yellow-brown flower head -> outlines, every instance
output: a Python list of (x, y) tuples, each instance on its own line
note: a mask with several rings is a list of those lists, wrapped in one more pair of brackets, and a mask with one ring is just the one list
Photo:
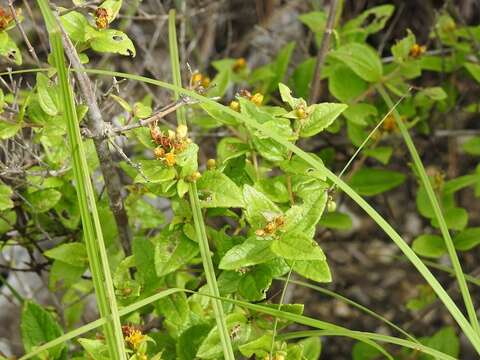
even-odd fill
[(170, 152), (166, 154), (165, 153), (164, 160), (166, 165), (170, 167), (173, 167), (176, 163), (176, 157), (174, 152)]
[(125, 338), (125, 340), (133, 349), (137, 349), (143, 341), (144, 341), (145, 337), (140, 330), (136, 329), (132, 328), (134, 329), (130, 329), (129, 333)]
[(94, 16), (96, 25), (98, 29), (105, 29), (108, 27), (109, 23), (109, 13), (108, 9), (102, 7), (98, 7), (95, 11), (95, 12)]
[(255, 93), (251, 98), (250, 100), (256, 105), (259, 106), (261, 105), (264, 99), (264, 98), (263, 94), (259, 93)]
[(414, 44), (411, 48), (409, 52), (409, 56), (410, 56), (413, 58), (417, 58), (421, 56), (426, 50), (426, 46), (422, 46), (418, 44)]
[(156, 159), (163, 159), (165, 155), (166, 154), (165, 149), (160, 146), (159, 146), (155, 148), (154, 153)]
[(387, 132), (391, 132), (395, 131), (397, 127), (395, 119), (393, 115), (391, 114), (387, 116), (382, 125), (383, 130)]
[(8, 12), (1, 7), (0, 8), (0, 31), (2, 31), (6, 29), (13, 19), (13, 16)]
[(234, 72), (238, 72), (245, 68), (247, 64), (245, 58), (242, 57), (237, 59), (236, 60), (233, 65), (233, 67), (232, 67)]

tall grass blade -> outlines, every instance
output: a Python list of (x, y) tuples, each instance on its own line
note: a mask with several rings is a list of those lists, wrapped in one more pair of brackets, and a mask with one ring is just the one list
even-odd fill
[[(452, 265), (465, 305), (470, 322), (476, 333), (480, 335), (480, 328), (477, 316), (463, 271), (450, 234), (443, 214), (431, 183), (418, 153), (406, 126), (402, 120), (398, 111), (394, 110), (393, 114), (397, 125), (410, 153), (420, 178), (421, 182), (425, 189), (436, 218), (438, 222)], [(377, 90), (388, 107), (392, 107), (393, 102), (385, 89), (382, 85), (378, 85)]]
[(37, 0), (47, 26), (52, 53), (60, 87), (60, 98), (64, 116), (67, 124), (68, 136), (72, 154), (74, 175), (82, 221), (85, 243), (100, 313), (104, 317), (111, 315), (110, 320), (105, 323), (105, 335), (111, 359), (126, 360), (126, 356), (120, 320), (106, 251), (94, 193), (82, 140), (78, 125), (78, 120), (72, 90), (69, 81), (60, 31), (47, 0)]
[[(212, 300), (215, 317), (225, 359), (230, 360), (235, 359), (230, 337), (226, 322), (225, 315), (223, 310), (222, 303), (218, 298), (220, 296), (214, 268), (210, 253), (208, 240), (196, 186), (195, 182), (191, 182), (188, 187), (189, 199), (193, 217), (195, 230), (199, 245), (202, 261), (209, 290), (214, 297)], [(175, 23), (175, 10), (171, 9), (169, 13), (169, 45), (173, 79), (177, 88), (174, 92), (175, 98), (178, 101), (182, 86), (179, 57)], [(177, 112), (177, 121), (179, 125), (186, 125), (186, 116), (184, 108), (180, 108)]]

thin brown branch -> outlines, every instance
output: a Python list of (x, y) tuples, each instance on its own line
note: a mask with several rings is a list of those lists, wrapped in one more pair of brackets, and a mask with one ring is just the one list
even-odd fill
[(314, 75), (314, 81), (313, 79), (310, 95), (310, 103), (315, 104), (318, 100), (320, 95), (321, 75), (322, 68), (326, 58), (327, 53), (328, 53), (331, 35), (334, 27), (336, 18), (337, 10), (339, 4), (339, 0), (331, 0), (330, 7), (327, 22), (324, 33), (322, 39), (320, 48), (318, 52)]
[(131, 231), (129, 225), (128, 217), (121, 192), (122, 186), (121, 181), (112, 157), (109, 146), (108, 139), (98, 137), (105, 130), (105, 124), (98, 104), (94, 93), (92, 84), (84, 70), (76, 50), (57, 15), (57, 22), (61, 30), (65, 52), (73, 67), (80, 70), (75, 72), (76, 77), (79, 85), (81, 94), (88, 107), (88, 124), (89, 130), (94, 136), (93, 140), (100, 163), (100, 166), (109, 198), (109, 204), (114, 216), (120, 241), (126, 256), (131, 255)]
[(18, 29), (20, 32), (24, 40), (28, 50), (30, 54), (40, 68), (41, 64), (37, 55), (27, 36), (27, 35), (21, 23), (18, 18), (16, 11), (13, 5), (13, 0), (8, 0), (8, 5), (10, 9), (10, 11)]

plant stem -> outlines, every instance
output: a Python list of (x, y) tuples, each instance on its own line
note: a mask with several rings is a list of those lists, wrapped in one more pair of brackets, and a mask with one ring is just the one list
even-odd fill
[(333, 30), (337, 16), (337, 9), (339, 4), (339, 0), (330, 0), (330, 7), (326, 25), (319, 50), (317, 54), (317, 58), (311, 90), (309, 102), (311, 104), (315, 104), (318, 100), (320, 95), (321, 75), (322, 68), (326, 58), (329, 48), (330, 40)]
[[(406, 144), (414, 163), (420, 178), (422, 184), (425, 189), (437, 220), (453, 267), (472, 327), (480, 335), (480, 328), (476, 313), (468, 287), (462, 268), (451, 237), (439, 203), (423, 164), (407, 128), (402, 120), (398, 111), (394, 110), (393, 114), (397, 125)], [(378, 85), (377, 90), (389, 108), (393, 108), (393, 102), (385, 89), (382, 85)]]
[[(210, 253), (209, 245), (199, 199), (195, 182), (190, 182), (188, 189), (190, 204), (193, 215), (195, 230), (199, 246), (204, 269), (210, 294), (214, 296), (212, 300), (217, 327), (222, 345), (224, 359), (231, 360), (235, 359), (229, 332), (227, 326), (222, 304), (218, 298), (220, 295), (215, 275), (215, 271)], [(178, 88), (182, 87), (180, 68), (180, 63), (178, 53), (178, 48), (175, 23), (175, 10), (170, 10), (169, 15), (169, 42), (171, 62), (174, 83)], [(186, 125), (186, 116), (184, 107), (177, 110), (177, 121), (179, 125)], [(176, 90), (174, 94), (175, 100), (179, 100), (180, 91)]]
[[(82, 72), (76, 72), (75, 74), (79, 84), (81, 95), (88, 107), (88, 126), (89, 130), (93, 135), (93, 141), (99, 160), (102, 174), (109, 199), (109, 205), (114, 217), (120, 242), (126, 256), (131, 256), (131, 230), (129, 224), (129, 220), (121, 192), (122, 186), (120, 178), (113, 160), (111, 152), (106, 138), (101, 136), (105, 131), (105, 123), (99, 107), (95, 97), (92, 84), (86, 73)], [(74, 67), (81, 69), (83, 68), (77, 52), (57, 15), (56, 20), (62, 34), (63, 45), (67, 56)]]
[(59, 92), (64, 117), (67, 124), (67, 130), (73, 162), (73, 170), (83, 227), (85, 243), (99, 308), (101, 316), (107, 319), (105, 326), (105, 334), (110, 358), (114, 360), (127, 360), (120, 321), (108, 259), (105, 246), (93, 188), (90, 177), (88, 165), (78, 124), (78, 120), (71, 86), (69, 82), (68, 71), (66, 66), (64, 52), (60, 30), (47, 0), (36, 0), (39, 6), (46, 24), (49, 36), (54, 66), (57, 72), (60, 91)]

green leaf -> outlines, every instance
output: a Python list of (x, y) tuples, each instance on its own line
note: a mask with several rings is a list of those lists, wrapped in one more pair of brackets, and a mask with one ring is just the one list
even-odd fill
[(44, 252), (44, 255), (49, 258), (61, 261), (68, 264), (81, 267), (88, 264), (88, 258), (85, 246), (86, 245), (82, 243), (77, 242), (73, 243), (62, 244)]
[(480, 65), (475, 63), (470, 63), (468, 62), (464, 64), (465, 67), (470, 74), (476, 81), (480, 83)]
[(380, 162), (385, 165), (389, 162), (393, 152), (393, 148), (388, 146), (382, 147), (384, 146), (379, 146), (374, 148), (366, 149), (363, 151), (365, 155), (369, 156), (374, 158)]
[(378, 112), (375, 106), (365, 103), (357, 103), (355, 104), (349, 105), (347, 109), (343, 112), (343, 116), (348, 120), (360, 126), (367, 126), (368, 124), (367, 119), (371, 117), (377, 116)]
[(121, 31), (112, 29), (106, 29), (97, 31), (95, 37), (91, 41), (91, 45), (92, 49), (98, 52), (118, 53), (118, 54), (130, 56), (135, 57), (136, 53), (135, 47), (132, 42), (126, 34)]
[(291, 77), (289, 82), (297, 95), (302, 98), (308, 98), (310, 87), (310, 82), (312, 81), (315, 69), (316, 59), (311, 57), (306, 60), (298, 65), (294, 71)]
[(295, 260), (325, 260), (326, 258), (318, 243), (313, 239), (299, 232), (287, 232), (278, 239), (273, 241), (271, 245), (271, 250), (276, 254), (286, 259)]
[(150, 117), (152, 114), (152, 109), (150, 106), (146, 105), (141, 102), (137, 102), (134, 104), (133, 111), (133, 115), (138, 118), (140, 119), (144, 119)]
[(61, 21), (67, 33), (71, 39), (75, 43), (79, 43), (87, 41), (87, 30), (94, 30), (92, 26), (88, 22), (84, 15), (80, 13), (75, 11), (71, 11), (61, 17)]
[(244, 201), (246, 209), (245, 211), (247, 220), (254, 229), (259, 229), (263, 228), (266, 224), (274, 218), (278, 216), (282, 215), (282, 211), (270, 200), (262, 193), (258, 191), (254, 188), (245, 184), (243, 193)]
[[(460, 342), (453, 327), (445, 327), (434, 334), (432, 337), (421, 339), (421, 342), (427, 346), (440, 351), (455, 358), (458, 358), (460, 350)], [(434, 358), (428, 355), (422, 354), (419, 358), (419, 360), (430, 360)]]
[(292, 266), (293, 270), (304, 277), (318, 282), (331, 282), (332, 278), (328, 264), (326, 261), (314, 260), (305, 260), (307, 261), (299, 260), (294, 261), (288, 261), (289, 265)]
[[(239, 346), (239, 350), (244, 357), (250, 358), (254, 355), (257, 355), (257, 359), (260, 355), (264, 355), (269, 353), (271, 347), (272, 339), (272, 334), (263, 334), (261, 337), (255, 338), (248, 342), (244, 344)], [(319, 359), (314, 359), (317, 360)]]
[(62, 196), (60, 192), (54, 189), (46, 189), (44, 190), (40, 190), (26, 195), (26, 198), (33, 208), (32, 211), (39, 213), (45, 212), (53, 208), (58, 202)]
[(463, 150), (467, 153), (472, 155), (476, 155), (476, 156), (480, 155), (480, 137), (476, 136), (478, 137), (473, 137), (463, 144)]
[(202, 207), (208, 208), (215, 207), (244, 207), (243, 195), (239, 187), (229, 178), (221, 172), (217, 170), (210, 170), (203, 173), (201, 178), (197, 182), (197, 186)]
[(342, 46), (338, 49), (328, 54), (330, 56), (341, 61), (360, 77), (369, 82), (378, 82), (381, 78), (383, 73), (382, 64), (378, 55), (372, 48), (366, 45), (358, 43), (351, 43)]
[(309, 107), (309, 112), (311, 110), (311, 114), (303, 121), (301, 121), (300, 137), (309, 137), (314, 135), (320, 132), (332, 124), (335, 119), (348, 107), (344, 104), (332, 103), (321, 103)]
[(207, 324), (199, 324), (191, 327), (184, 331), (179, 338), (177, 343), (176, 349), (178, 360), (188, 360), (195, 359), (196, 354), (200, 346), (209, 333), (211, 327)]
[(350, 186), (361, 195), (370, 196), (379, 194), (392, 189), (400, 185), (405, 181), (406, 177), (404, 174), (397, 172), (383, 169), (373, 168), (362, 168), (351, 177)]
[[(250, 336), (251, 332), (251, 328), (247, 321), (246, 317), (242, 314), (238, 313), (228, 314), (226, 318), (227, 327), (230, 334), (235, 334), (231, 337), (232, 341), (232, 345), (235, 349), (239, 344), (245, 342)], [(217, 359), (222, 353), (222, 347), (217, 326), (215, 326), (209, 333), (205, 340), (202, 343), (196, 355), (198, 358), (205, 359)]]
[[(468, 212), (463, 208), (456, 207), (452, 207), (444, 210), (443, 212), (448, 229), (455, 230), (463, 230), (467, 226), (468, 220)], [(438, 218), (433, 218), (431, 221), (432, 226), (438, 229), (439, 225), (437, 219)]]
[(99, 7), (105, 8), (105, 9), (109, 10), (108, 23), (111, 23), (117, 16), (121, 8), (123, 0), (105, 0)]
[[(354, 38), (359, 41), (363, 41), (370, 34), (376, 33), (384, 28), (386, 23), (393, 13), (395, 9), (394, 5), (387, 4), (389, 5), (383, 5), (372, 7), (346, 23), (341, 30), (342, 37), (351, 36), (352, 34)], [(355, 36), (358, 32), (361, 36)]]
[(149, 239), (139, 237), (134, 239), (132, 246), (132, 250), (135, 260), (135, 265), (137, 269), (139, 277), (144, 284), (150, 286), (154, 286), (157, 279), (155, 268), (155, 247)]
[(447, 251), (444, 241), (440, 236), (434, 235), (424, 234), (414, 239), (412, 246), (413, 250), (418, 254), (425, 257), (436, 258), (440, 257), (446, 253)]
[(36, 82), (37, 86), (38, 96), (39, 102), (42, 109), (46, 113), (51, 116), (54, 116), (58, 114), (58, 109), (54, 99), (51, 95), (55, 91), (52, 91), (53, 88), (48, 77), (42, 73), (37, 73)]
[(198, 254), (199, 250), (198, 244), (191, 240), (181, 232), (178, 231), (174, 233), (169, 232), (159, 234), (161, 235), (155, 242), (155, 267), (157, 276), (161, 277), (178, 269), (186, 264)]
[(375, 360), (381, 357), (382, 353), (376, 348), (368, 344), (361, 342), (356, 342), (352, 349), (352, 359), (355, 360)]
[(17, 65), (22, 65), (22, 56), (20, 51), (14, 40), (8, 35), (6, 31), (0, 31), (0, 56), (6, 57), (9, 61), (14, 63)]
[(480, 244), (480, 227), (474, 227), (472, 228), (468, 228), (460, 232), (453, 237), (453, 241), (455, 248), (461, 251), (467, 251), (475, 247)]
[(303, 340), (298, 343), (303, 349), (303, 353), (302, 355), (304, 360), (318, 360), (320, 357), (321, 351), (322, 345), (321, 347), (321, 342), (319, 337), (310, 337)]
[(235, 246), (226, 253), (221, 260), (219, 266), (220, 269), (229, 270), (235, 270), (241, 268), (259, 264), (267, 262), (275, 258), (277, 256), (270, 250), (271, 241), (267, 240), (260, 240), (255, 237), (250, 237), (241, 244)]
[(219, 163), (224, 163), (232, 159), (243, 155), (249, 151), (249, 146), (240, 140), (241, 139), (230, 137), (226, 137), (221, 139), (217, 146), (217, 154)]
[(133, 194), (134, 201), (128, 201), (127, 209), (127, 213), (129, 217), (130, 221), (130, 225), (135, 226), (141, 229), (154, 229), (160, 227), (165, 221), (165, 217), (163, 213), (153, 205), (141, 198), (138, 198)]
[(85, 350), (90, 357), (95, 360), (108, 360), (109, 358), (108, 348), (104, 341), (96, 339), (95, 340), (91, 339), (84, 338), (80, 338), (78, 341)]
[(416, 38), (414, 34), (407, 28), (407, 36), (404, 38), (396, 42), (396, 44), (391, 47), (391, 51), (394, 58), (396, 62), (401, 63), (405, 62), (405, 61), (409, 60), (410, 56), (410, 52), (412, 47), (416, 42)]
[(302, 99), (300, 99), (294, 98), (291, 94), (291, 90), (285, 84), (281, 83), (279, 83), (279, 90), (282, 101), (286, 103), (293, 109), (297, 108), (299, 104), (303, 104), (306, 102)]
[(270, 286), (272, 279), (272, 275), (269, 267), (265, 265), (260, 265), (254, 267), (243, 276), (240, 281), (238, 287), (238, 291), (240, 295), (249, 301), (259, 301), (265, 299), (267, 290)]
[[(139, 163), (144, 174), (147, 178), (149, 182), (154, 183), (160, 183), (169, 181), (175, 178), (175, 169), (172, 167), (167, 167), (163, 165), (161, 161), (157, 160), (140, 160)], [(134, 180), (136, 182), (144, 183), (147, 181), (139, 173)]]
[(0, 183), (0, 211), (3, 211), (12, 208), (14, 205), (12, 200), (11, 199), (13, 192), (10, 186)]
[[(28, 353), (38, 346), (55, 339), (63, 335), (63, 331), (57, 322), (50, 313), (45, 310), (39, 305), (30, 301), (26, 301), (23, 306), (20, 325), (23, 344), (26, 352)], [(65, 344), (63, 343), (48, 350), (48, 354), (43, 354), (44, 358), (58, 359), (65, 348)]]
[(334, 212), (332, 213), (326, 213), (322, 218), (319, 223), (322, 226), (333, 229), (344, 230), (348, 230), (352, 228), (352, 221), (350, 217), (346, 214), (339, 212)]
[(368, 83), (366, 82), (348, 67), (340, 63), (335, 65), (329, 77), (328, 89), (331, 94), (340, 101), (348, 103), (353, 101), (368, 89)]

